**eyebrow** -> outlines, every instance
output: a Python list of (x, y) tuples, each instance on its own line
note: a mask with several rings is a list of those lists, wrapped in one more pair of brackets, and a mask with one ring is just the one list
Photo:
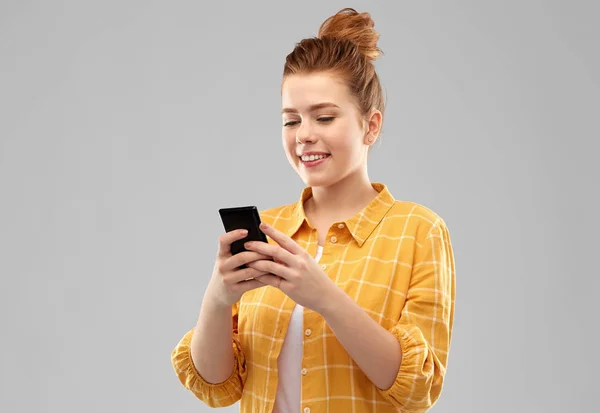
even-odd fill
[[(341, 108), (337, 105), (333, 103), (329, 102), (325, 102), (321, 103), (315, 104), (309, 107), (309, 112), (311, 112), (319, 109), (332, 107), (340, 109)], [(298, 113), (297, 109), (291, 108), (283, 108), (282, 113), (281, 111), (282, 114), (287, 113)]]

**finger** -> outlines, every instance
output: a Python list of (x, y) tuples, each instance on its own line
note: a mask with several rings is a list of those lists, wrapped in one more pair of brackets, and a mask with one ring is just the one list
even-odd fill
[(218, 252), (219, 256), (223, 257), (227, 257), (231, 252), (231, 244), (235, 241), (242, 239), (246, 237), (248, 233), (248, 231), (244, 229), (239, 230), (235, 230), (228, 232), (224, 234), (219, 237), (219, 247)]
[(282, 264), (277, 263), (273, 261), (267, 260), (259, 260), (248, 263), (248, 267), (255, 269), (259, 271), (272, 274), (280, 277), (290, 281), (294, 278), (294, 270)]
[(270, 257), (253, 251), (245, 251), (226, 258), (221, 268), (222, 272), (228, 272), (233, 270), (243, 265), (253, 261), (264, 259), (270, 259)]
[(266, 272), (249, 267), (247, 267), (228, 273), (227, 276), (223, 277), (223, 281), (225, 284), (232, 285), (238, 284), (250, 279), (254, 279), (260, 276), (267, 274)]
[(239, 283), (240, 287), (240, 292), (244, 292), (263, 287), (266, 285), (254, 279), (250, 279)]
[(272, 244), (267, 243), (259, 241), (250, 241), (245, 244), (246, 248), (249, 250), (255, 251), (262, 254), (267, 256), (272, 257), (277, 261), (291, 266), (295, 263), (296, 257), (292, 253), (278, 245)]
[(263, 284), (272, 286), (279, 289), (281, 286), (283, 282), (289, 282), (280, 277), (270, 274), (266, 274), (257, 277), (254, 279)]
[(305, 250), (300, 247), (296, 242), (286, 235), (279, 231), (273, 227), (264, 223), (261, 223), (260, 228), (265, 234), (271, 238), (276, 242), (283, 248), (293, 254), (300, 254), (305, 253)]

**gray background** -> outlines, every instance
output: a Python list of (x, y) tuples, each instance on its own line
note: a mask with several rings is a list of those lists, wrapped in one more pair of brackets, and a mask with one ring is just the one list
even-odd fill
[(370, 157), (370, 179), (388, 184), (395, 197), (422, 203), (443, 216), (451, 231), (457, 267), (456, 321), (446, 385), (434, 412), (553, 412), (598, 411), (594, 404), (598, 373), (597, 327), (598, 249), (598, 121), (600, 110), (599, 7), (591, 1), (286, 2), (108, 1), (38, 1), (1, 1), (0, 5), (0, 252), (1, 295), (0, 410), (26, 412), (201, 412), (210, 410), (179, 385), (170, 363), (170, 352), (184, 333), (194, 325), (222, 230), (217, 208), (253, 203), (262, 209), (296, 201), (303, 186), (285, 159), (281, 146), (280, 83), (284, 57), (301, 38), (315, 35), (321, 22), (344, 6), (372, 13), (385, 55), (376, 63), (389, 100), (382, 138)]

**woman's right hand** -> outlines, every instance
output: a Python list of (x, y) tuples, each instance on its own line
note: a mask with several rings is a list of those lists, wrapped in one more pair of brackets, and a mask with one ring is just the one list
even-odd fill
[(225, 233), (219, 237), (219, 246), (212, 276), (205, 294), (205, 299), (208, 299), (215, 305), (226, 307), (230, 307), (239, 301), (242, 295), (247, 291), (257, 288), (262, 287), (266, 285), (253, 278), (268, 274), (252, 268), (237, 268), (245, 264), (258, 260), (271, 258), (256, 252), (246, 251), (233, 255), (231, 253), (231, 245), (233, 242), (246, 237), (247, 233), (242, 230), (236, 230)]

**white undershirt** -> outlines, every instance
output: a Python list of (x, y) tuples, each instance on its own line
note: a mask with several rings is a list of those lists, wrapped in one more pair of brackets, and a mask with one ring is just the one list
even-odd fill
[[(303, 307), (297, 303), (294, 307), (289, 325), (278, 361), (278, 386), (274, 406), (273, 413), (299, 413), (301, 405), (301, 369), (303, 353)], [(318, 246), (315, 260), (318, 262), (322, 256), (323, 246)]]

